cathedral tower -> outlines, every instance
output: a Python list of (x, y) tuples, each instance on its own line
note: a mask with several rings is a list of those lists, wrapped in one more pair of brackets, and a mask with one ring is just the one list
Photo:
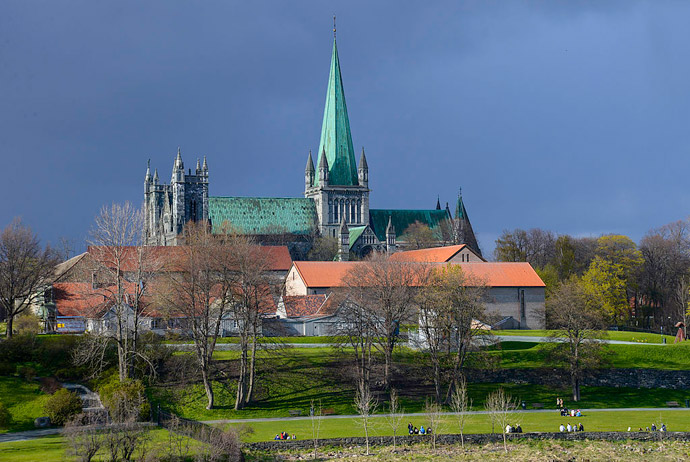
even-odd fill
[(144, 205), (146, 245), (176, 245), (181, 243), (179, 237), (186, 223), (190, 221), (205, 221), (209, 220), (208, 168), (205, 156), (202, 164), (198, 158), (194, 174), (190, 168), (186, 173), (179, 148), (174, 162), (170, 184), (160, 184), (157, 169), (152, 179), (150, 172), (150, 162), (147, 168), (145, 179), (145, 196)]
[(305, 197), (313, 199), (315, 203), (321, 234), (335, 237), (339, 235), (342, 223), (349, 227), (369, 224), (369, 208), (368, 167), (363, 149), (358, 167), (356, 163), (340, 68), (337, 45), (334, 37), (331, 64), (316, 169), (315, 171), (310, 152), (305, 173)]

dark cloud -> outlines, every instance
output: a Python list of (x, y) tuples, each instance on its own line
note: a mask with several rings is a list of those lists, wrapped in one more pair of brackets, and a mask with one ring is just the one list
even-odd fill
[(482, 2), (349, 2), (347, 8), (336, 2), (56, 2), (4, 1), (0, 9), (0, 146), (5, 171), (0, 211), (5, 223), (20, 214), (48, 241), (65, 234), (81, 241), (101, 205), (114, 201), (141, 202), (146, 161), (148, 157), (166, 180), (178, 145), (188, 163), (207, 154), (211, 171), (212, 195), (300, 196), (307, 152), (318, 144), (331, 45), (331, 14), (338, 13), (338, 42), (355, 146), (366, 146), (371, 171), (372, 207), (433, 207), (437, 194), (450, 203), (462, 185), (471, 218), (485, 248), (503, 228), (537, 226), (580, 235), (612, 230), (639, 238), (647, 229), (686, 216), (690, 200), (685, 184), (690, 138), (686, 125), (690, 117), (689, 4), (682, 2)]

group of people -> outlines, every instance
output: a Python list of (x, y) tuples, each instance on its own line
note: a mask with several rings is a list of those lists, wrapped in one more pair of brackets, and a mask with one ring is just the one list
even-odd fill
[(568, 424), (566, 425), (561, 424), (559, 428), (560, 432), (582, 432), (584, 431), (584, 427), (582, 423), (579, 423), (579, 425), (571, 425), (570, 423), (566, 423)]
[(414, 426), (410, 423), (408, 423), (408, 432), (410, 435), (417, 434), (421, 434), (423, 435), (428, 434), (432, 434), (432, 429), (430, 426), (426, 428), (422, 425), (419, 429), (415, 426)]
[[(652, 432), (656, 431), (665, 432), (667, 431), (666, 427), (664, 423), (661, 423), (660, 427), (658, 429), (655, 423), (654, 422), (651, 426), (651, 430)], [(650, 431), (650, 427), (645, 427), (645, 431), (649, 432)], [(638, 431), (641, 432), (643, 431), (642, 427), (639, 427)], [(628, 432), (632, 431), (630, 426), (629, 428), (628, 426)]]
[(274, 440), (296, 440), (297, 438), (295, 434), (291, 435), (287, 432), (281, 432), (274, 437)]
[(520, 425), (521, 424), (516, 424), (515, 426), (507, 425), (505, 431), (507, 433), (523, 433), (523, 431)]
[(565, 407), (563, 399), (559, 397), (558, 396), (556, 400), (557, 404), (557, 407), (559, 410), (561, 416), (581, 417), (582, 415), (580, 410), (578, 408), (577, 410), (573, 409), (569, 409)]

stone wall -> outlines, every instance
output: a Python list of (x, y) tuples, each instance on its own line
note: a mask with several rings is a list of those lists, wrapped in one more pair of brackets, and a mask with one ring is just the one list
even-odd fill
[[(647, 441), (671, 440), (684, 441), (690, 441), (690, 432), (593, 432), (557, 433), (546, 432), (538, 433), (509, 434), (507, 439), (538, 440), (566, 440), (570, 441), (587, 440), (620, 441), (630, 440)], [(307, 439), (300, 440), (271, 441), (252, 443), (245, 446), (250, 449), (267, 451), (279, 449), (313, 449), (313, 440)], [(349, 437), (344, 438), (320, 439), (318, 445), (320, 447), (362, 446), (366, 444), (364, 437)], [(491, 442), (502, 442), (502, 434), (465, 434), (464, 441), (471, 444), (483, 444)], [(431, 441), (431, 435), (417, 435), (411, 436), (397, 436), (396, 443), (400, 445), (409, 445), (417, 443)], [(437, 444), (460, 444), (461, 439), (459, 434), (443, 434), (437, 436)], [(393, 437), (377, 437), (369, 438), (371, 445), (385, 446), (393, 444)]]
[[(583, 378), (582, 385), (587, 386), (621, 387), (638, 388), (657, 388), (678, 390), (687, 388), (687, 384), (690, 383), (690, 370), (680, 371), (645, 369), (603, 369), (588, 371)], [(541, 369), (499, 369), (495, 370), (469, 369), (465, 371), (468, 382), (489, 383), (520, 383), (551, 386), (570, 386), (570, 378), (567, 370), (555, 368), (543, 368)]]

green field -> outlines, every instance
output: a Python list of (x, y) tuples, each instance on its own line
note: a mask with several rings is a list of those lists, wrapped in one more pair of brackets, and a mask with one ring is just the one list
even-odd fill
[[(690, 341), (679, 344), (657, 345), (622, 345), (614, 344), (605, 346), (605, 350), (609, 352), (608, 363), (605, 367), (679, 370), (690, 370)], [(501, 350), (494, 350), (490, 354), (500, 357), (500, 366), (504, 368), (537, 368), (546, 366), (546, 350), (542, 344), (529, 342), (501, 342)]]
[[(626, 431), (629, 426), (636, 432), (640, 427), (644, 429), (654, 423), (659, 427), (661, 422), (665, 423), (669, 431), (690, 431), (690, 410), (678, 411), (609, 411), (591, 412), (579, 418), (562, 418), (555, 410), (551, 413), (535, 412), (513, 412), (511, 420), (514, 424), (520, 424), (524, 432), (557, 432), (561, 423), (582, 424), (586, 431)], [(296, 435), (298, 439), (310, 439), (312, 434), (312, 424), (311, 419), (282, 422), (254, 422), (243, 424), (252, 428), (254, 433), (246, 436), (244, 441), (249, 442), (272, 440), (276, 434), (284, 431)], [(319, 434), (319, 438), (331, 438), (351, 436), (365, 436), (360, 419), (347, 418), (343, 419), (322, 419)], [(470, 415), (465, 427), (465, 433), (490, 433), (492, 429), (489, 416), (484, 414)], [(372, 418), (372, 436), (392, 435), (392, 429), (386, 418)], [(428, 426), (428, 419), (421, 415), (405, 417), (398, 428), (397, 435), (407, 434), (408, 421), (417, 427)], [(437, 433), (458, 433), (457, 421), (454, 416), (443, 416), (441, 428), (437, 428)], [(418, 436), (423, 439), (423, 435)]]
[[(33, 429), (34, 427), (33, 423), (34, 419), (44, 415), (43, 406), (49, 396), (41, 391), (38, 383), (30, 383), (22, 379), (13, 377), (0, 377), (0, 399), (9, 410), (12, 417), (12, 423), (8, 431), (17, 431)], [(0, 432), (6, 432), (7, 430), (0, 429)]]
[[(675, 338), (674, 336), (650, 333), (619, 331), (606, 331), (606, 338), (610, 340), (635, 342), (644, 343), (663, 343), (662, 338), (666, 338), (667, 344), (673, 343)], [(504, 336), (547, 337), (552, 335), (555, 331), (543, 330), (495, 330), (492, 334)]]
[[(61, 462), (65, 460), (70, 460), (66, 454), (67, 444), (64, 438), (59, 435), (51, 435), (31, 440), (18, 442), (0, 443), (0, 462), (33, 462), (37, 461), (44, 462)], [(148, 452), (160, 455), (167, 453), (169, 445), (169, 433), (165, 429), (155, 428), (148, 433)], [(95, 462), (102, 462), (108, 460), (103, 450), (92, 460)], [(194, 448), (200, 444), (191, 439), (190, 447)]]

